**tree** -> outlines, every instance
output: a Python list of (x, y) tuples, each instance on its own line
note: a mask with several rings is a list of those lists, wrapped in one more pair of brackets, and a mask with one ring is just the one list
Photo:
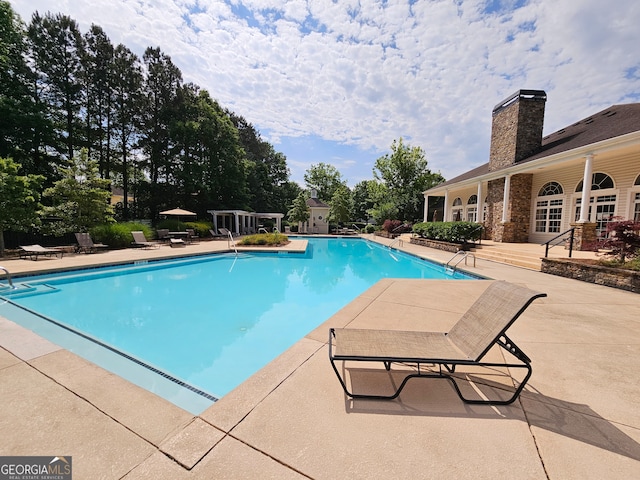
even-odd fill
[(143, 77), (138, 57), (133, 52), (120, 43), (114, 51), (113, 90), (113, 96), (114, 118), (113, 127), (116, 144), (115, 148), (119, 155), (120, 164), (118, 170), (122, 176), (123, 194), (124, 199), (122, 215), (124, 219), (129, 219), (129, 209), (128, 204), (131, 170), (134, 165), (131, 159), (133, 146), (139, 126), (139, 118), (141, 107), (141, 88)]
[(445, 180), (439, 173), (432, 173), (428, 168), (424, 152), (420, 147), (412, 147), (403, 143), (403, 139), (401, 137), (398, 141), (394, 140), (391, 147), (392, 152), (377, 159), (374, 168), (374, 177), (385, 185), (389, 192), (389, 200), (396, 205), (401, 220), (412, 221), (422, 218), (424, 199), (423, 192)]
[(288, 212), (287, 215), (289, 222), (294, 223), (303, 223), (309, 220), (310, 215), (310, 211), (306, 201), (310, 198), (308, 191), (301, 191), (295, 199)]
[(39, 76), (39, 90), (53, 121), (56, 137), (54, 146), (59, 154), (66, 155), (67, 159), (72, 159), (76, 149), (83, 145), (80, 123), (80, 113), (83, 102), (82, 68), (81, 59), (83, 55), (84, 43), (76, 22), (66, 15), (46, 13), (42, 18), (37, 11), (33, 16), (28, 32), (35, 61), (35, 68)]
[(309, 169), (305, 172), (304, 177), (306, 185), (309, 189), (317, 189), (317, 195), (320, 200), (329, 201), (337, 189), (342, 186), (346, 186), (346, 182), (342, 178), (340, 172), (332, 165), (326, 164), (322, 162), (316, 165), (311, 165)]
[(6, 1), (0, 1), (0, 120), (0, 157), (9, 157), (16, 158), (20, 161), (26, 160), (29, 153), (29, 138), (31, 112), (29, 97), (29, 71), (26, 61), (27, 46), (25, 41), (26, 33), (25, 26)]
[(283, 188), (289, 180), (290, 173), (286, 163), (286, 158), (281, 152), (276, 152), (272, 145), (262, 139), (256, 129), (242, 117), (227, 111), (228, 115), (238, 131), (240, 141), (246, 156), (247, 164), (247, 181), (250, 198), (249, 203), (252, 210), (260, 212), (277, 212), (286, 213), (288, 206), (297, 194), (290, 198), (283, 194)]
[(44, 177), (31, 174), (24, 176), (18, 174), (21, 166), (9, 158), (0, 158), (0, 256), (4, 256), (5, 245), (4, 240), (4, 232), (10, 230), (25, 230), (37, 226), (39, 220), (38, 213), (41, 207), (39, 200), (39, 193)]
[(607, 255), (617, 257), (618, 261), (624, 264), (626, 260), (635, 258), (640, 256), (640, 221), (630, 220), (625, 220), (620, 217), (615, 217), (607, 223), (607, 230), (608, 236), (603, 243), (602, 247), (608, 250)]
[(89, 32), (84, 35), (85, 49), (83, 59), (83, 66), (86, 97), (85, 110), (85, 122), (87, 145), (89, 152), (89, 158), (97, 158), (100, 175), (104, 178), (110, 178), (112, 165), (112, 152), (111, 143), (113, 123), (113, 77), (114, 47), (102, 28), (96, 25), (92, 25)]
[(337, 188), (330, 201), (329, 220), (338, 223), (346, 222), (352, 219), (352, 197), (351, 192), (346, 186), (342, 186)]
[(44, 207), (43, 214), (56, 220), (47, 224), (47, 232), (59, 235), (70, 232), (86, 232), (89, 228), (111, 222), (113, 221), (113, 208), (110, 204), (110, 180), (100, 178), (96, 161), (88, 158), (86, 149), (82, 149), (79, 154), (70, 162), (68, 167), (62, 169), (63, 178), (44, 191), (43, 196), (49, 199), (51, 205)]
[(376, 180), (364, 180), (355, 185), (352, 190), (353, 212), (353, 218), (357, 220), (366, 221), (370, 215), (369, 212), (374, 206), (370, 190), (373, 191), (373, 187), (368, 186), (370, 183), (377, 184)]
[[(141, 134), (139, 145), (145, 154), (144, 163), (150, 178), (151, 198), (153, 199), (152, 216), (156, 216), (158, 203), (161, 203), (158, 188), (158, 182), (161, 174), (167, 175), (171, 171), (173, 158), (171, 154), (172, 146), (171, 127), (177, 116), (177, 100), (182, 81), (181, 71), (173, 63), (170, 57), (157, 48), (148, 47), (143, 56), (143, 61), (146, 68), (146, 73), (143, 85), (144, 106), (141, 117)], [(198, 189), (194, 188), (190, 193)]]

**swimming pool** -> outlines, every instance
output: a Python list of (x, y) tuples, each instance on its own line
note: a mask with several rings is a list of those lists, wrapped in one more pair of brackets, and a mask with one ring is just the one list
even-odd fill
[(382, 278), (471, 278), (459, 272), (449, 275), (440, 265), (358, 238), (309, 238), (306, 253), (284, 253), (219, 254), (100, 268), (50, 275), (13, 279), (21, 288), (4, 297), (10, 301), (0, 307), (1, 314), (91, 361), (140, 385), (197, 414), (241, 383)]

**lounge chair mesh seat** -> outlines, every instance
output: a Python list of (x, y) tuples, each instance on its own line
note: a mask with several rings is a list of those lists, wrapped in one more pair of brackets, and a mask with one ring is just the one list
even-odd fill
[(94, 253), (100, 248), (108, 248), (108, 245), (100, 243), (94, 243), (90, 234), (88, 233), (74, 233), (78, 244), (75, 249), (78, 253), (82, 252), (87, 253)]
[[(499, 405), (512, 403), (522, 391), (532, 372), (529, 358), (504, 334), (510, 326), (535, 299), (547, 295), (520, 286), (501, 281), (492, 283), (452, 328), (448, 333), (419, 331), (404, 331), (361, 329), (330, 329), (329, 342), (329, 355), (332, 366), (346, 394), (354, 398), (392, 399), (397, 397), (410, 378), (419, 377), (445, 378), (451, 381), (459, 397), (466, 403)], [(528, 371), (511, 398), (507, 400), (482, 400), (468, 399), (463, 396), (452, 374), (458, 365), (519, 368)], [(348, 388), (343, 377), (336, 367), (335, 361), (381, 361), (389, 371), (392, 362), (418, 364), (418, 371), (409, 373), (392, 395), (353, 394)], [(483, 358), (494, 345), (498, 345), (518, 360), (518, 363), (482, 362)], [(434, 370), (420, 371), (420, 364), (439, 366)]]
[(145, 249), (154, 248), (160, 248), (160, 243), (156, 242), (147, 241), (143, 231), (132, 231), (131, 233), (134, 240), (131, 244), (135, 247), (140, 247)]
[(38, 244), (23, 246), (18, 246), (21, 250), (20, 255), (20, 259), (28, 257), (32, 260), (37, 260), (39, 256), (43, 255), (49, 257), (53, 255), (57, 257), (58, 255), (62, 258), (65, 251), (57, 249), (43, 247)]

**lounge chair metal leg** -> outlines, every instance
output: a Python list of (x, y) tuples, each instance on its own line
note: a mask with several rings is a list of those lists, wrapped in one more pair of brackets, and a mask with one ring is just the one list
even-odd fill
[[(450, 381), (458, 397), (466, 404), (487, 405), (508, 405), (514, 402), (521, 393), (532, 374), (532, 369), (528, 357), (509, 339), (505, 335), (506, 341), (497, 342), (499, 345), (517, 358), (523, 361), (523, 364), (503, 363), (474, 363), (473, 366), (477, 366), (490, 368), (499, 367), (526, 369), (527, 373), (511, 397), (506, 400), (485, 400), (469, 399), (464, 396), (454, 377), (447, 372), (454, 373), (456, 364), (438, 364), (438, 372), (434, 373), (422, 373), (420, 370), (420, 364), (418, 362), (418, 373), (407, 374), (393, 394), (389, 395), (358, 394), (350, 391), (346, 384), (345, 379), (340, 373), (335, 363), (333, 352), (333, 346), (332, 337), (336, 337), (334, 332), (330, 330), (329, 345), (329, 358), (333, 369), (346, 395), (351, 398), (356, 399), (387, 400), (392, 400), (398, 397), (409, 380), (413, 378), (437, 378), (446, 379)], [(386, 370), (390, 371), (391, 361), (383, 361)], [(445, 372), (442, 367), (447, 371)]]

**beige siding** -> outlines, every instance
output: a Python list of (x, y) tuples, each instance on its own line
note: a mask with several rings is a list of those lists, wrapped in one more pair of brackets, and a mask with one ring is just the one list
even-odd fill
[[(542, 172), (534, 175), (533, 180), (531, 208), (531, 222), (530, 243), (543, 243), (552, 238), (555, 234), (543, 234), (534, 232), (535, 226), (535, 200), (541, 188), (547, 183), (553, 181), (560, 183), (564, 191), (563, 214), (561, 232), (569, 229), (573, 219), (576, 198), (580, 198), (580, 194), (575, 192), (576, 188), (582, 179), (584, 171), (584, 163), (565, 168)], [(633, 192), (639, 190), (633, 188), (633, 184), (640, 172), (640, 156), (635, 154), (608, 160), (600, 160), (596, 157), (593, 164), (593, 173), (600, 172), (607, 174), (613, 179), (615, 188), (613, 192), (616, 196), (616, 215), (626, 218), (631, 218), (633, 207)]]

